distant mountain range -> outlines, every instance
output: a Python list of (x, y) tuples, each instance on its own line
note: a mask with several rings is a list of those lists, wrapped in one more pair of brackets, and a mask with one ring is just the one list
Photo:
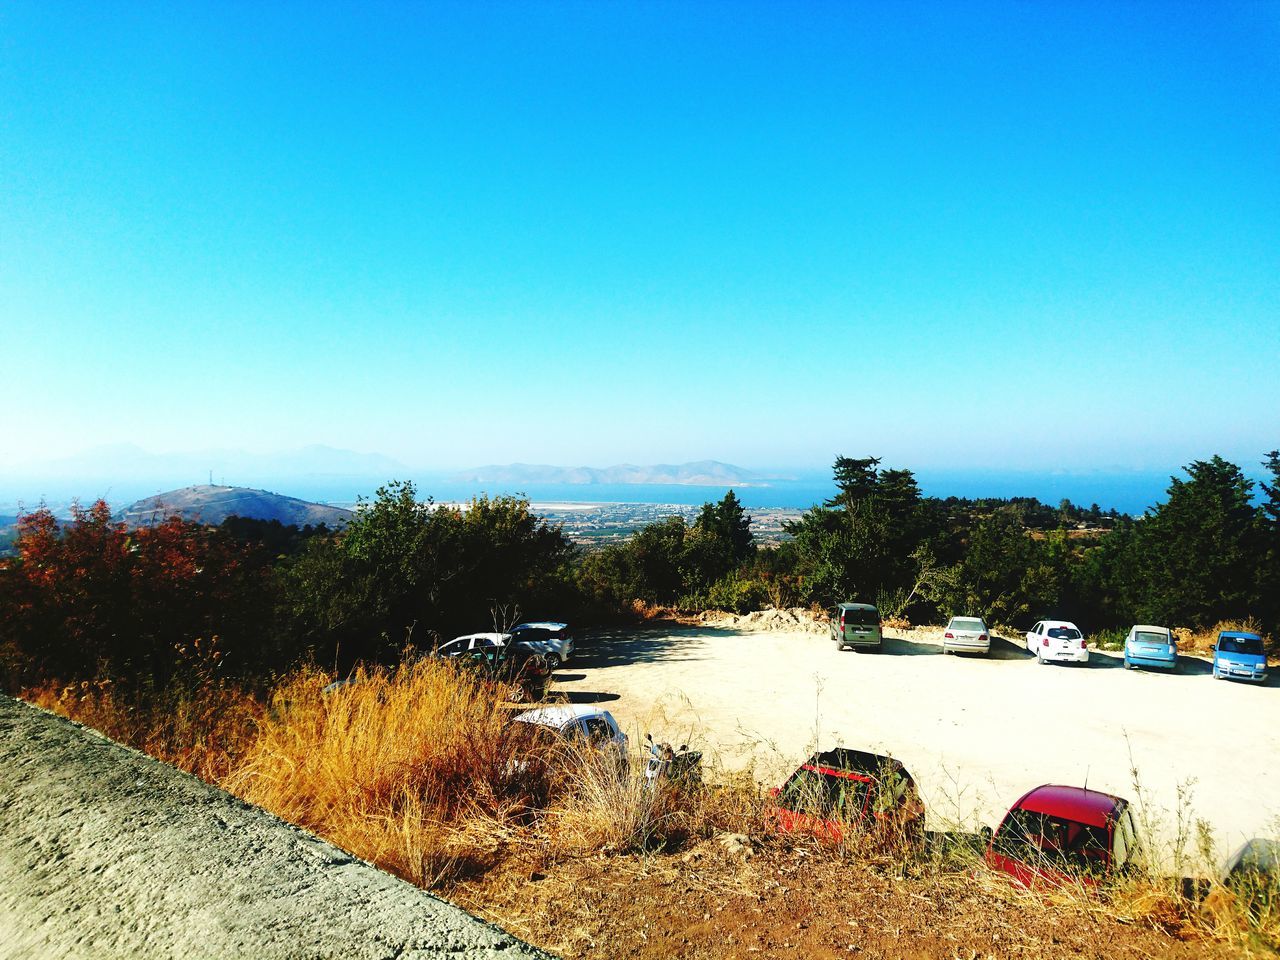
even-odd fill
[(532, 484), (655, 484), (711, 486), (768, 486), (768, 480), (738, 466), (710, 460), (673, 465), (663, 464), (644, 466), (621, 464), (603, 468), (520, 464), (482, 466), (455, 474), (450, 479), (457, 483)]
[(176, 515), (186, 519), (212, 525), (221, 524), (229, 515), (267, 521), (276, 520), (285, 525), (316, 525), (323, 523), (331, 527), (343, 527), (353, 516), (351, 511), (256, 489), (213, 485), (196, 485), (159, 494), (140, 500), (121, 511), (120, 517), (131, 525), (144, 525), (160, 521)]

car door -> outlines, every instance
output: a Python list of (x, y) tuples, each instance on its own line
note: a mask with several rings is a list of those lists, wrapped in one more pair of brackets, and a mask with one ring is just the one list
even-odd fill
[(1044, 622), (1038, 622), (1026, 636), (1025, 645), (1029, 652), (1035, 652), (1035, 648), (1039, 642), (1039, 635)]

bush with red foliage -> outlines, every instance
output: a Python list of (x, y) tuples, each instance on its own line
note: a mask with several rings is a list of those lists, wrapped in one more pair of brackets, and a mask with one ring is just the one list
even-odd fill
[(71, 520), (61, 524), (46, 507), (20, 517), (14, 556), (0, 560), (0, 666), (10, 689), (51, 677), (65, 679), (98, 677), (141, 678), (163, 685), (192, 656), (240, 673), (263, 668), (274, 659), (266, 639), (271, 636), (270, 564), (251, 546), (239, 543), (222, 531), (174, 517), (154, 525), (132, 528), (112, 518), (108, 505), (100, 500), (88, 508), (74, 507)]

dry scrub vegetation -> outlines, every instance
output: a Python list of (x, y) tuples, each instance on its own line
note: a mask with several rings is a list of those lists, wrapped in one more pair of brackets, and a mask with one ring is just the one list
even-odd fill
[(933, 844), (927, 853), (830, 845), (773, 835), (766, 827), (761, 791), (748, 772), (733, 778), (711, 770), (716, 786), (697, 790), (647, 788), (638, 762), (621, 775), (614, 759), (584, 747), (574, 748), (525, 724), (514, 724), (495, 686), (446, 662), (427, 659), (360, 671), (346, 684), (325, 692), (333, 676), (315, 668), (298, 669), (264, 691), (220, 683), (127, 693), (105, 683), (31, 689), (25, 697), (207, 779), (419, 885), (430, 888), (541, 946), (572, 956), (624, 957), (829, 956), (943, 957), (1228, 956), (1268, 952), (1280, 946), (1280, 896), (1265, 896), (1248, 903), (1214, 885), (1205, 899), (1186, 899), (1174, 882), (1139, 879), (1101, 896), (1081, 890), (1020, 891), (985, 871), (973, 846)]

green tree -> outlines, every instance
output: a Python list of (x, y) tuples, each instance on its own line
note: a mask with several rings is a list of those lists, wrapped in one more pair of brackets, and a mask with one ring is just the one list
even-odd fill
[(1253, 484), (1236, 465), (1216, 456), (1207, 461), (1196, 461), (1185, 468), (1188, 479), (1172, 478), (1166, 501), (1149, 511), (1137, 525), (1124, 556), (1116, 559), (1127, 568), (1122, 584), (1124, 608), (1137, 620), (1203, 627), (1222, 619), (1243, 617), (1258, 605), (1259, 571), (1266, 535), (1262, 512), (1251, 503)]

